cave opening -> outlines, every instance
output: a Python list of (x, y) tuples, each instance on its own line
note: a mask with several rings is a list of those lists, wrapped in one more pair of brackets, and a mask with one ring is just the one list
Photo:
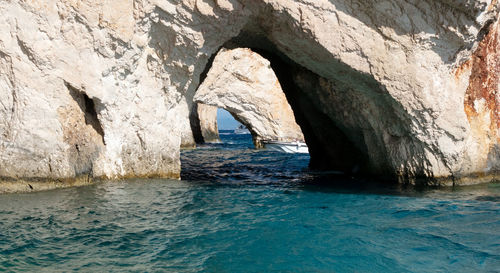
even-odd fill
[(92, 99), (84, 92), (74, 87), (66, 81), (65, 86), (69, 91), (71, 96), (77, 103), (80, 109), (84, 115), (84, 120), (86, 125), (90, 125), (93, 129), (100, 137), (104, 144), (104, 131), (102, 125), (99, 120), (98, 115), (96, 104), (93, 99)]
[[(260, 55), (270, 63), (270, 67), (274, 73), (286, 98), (286, 102), (290, 105), (295, 120), (299, 127), (305, 141), (309, 148), (310, 158), (309, 165), (310, 169), (325, 170), (333, 170), (351, 174), (359, 172), (367, 165), (366, 151), (359, 149), (344, 132), (328, 115), (321, 111), (307, 94), (309, 91), (296, 83), (297, 75), (310, 77), (312, 82), (318, 82), (317, 75), (293, 61), (274, 47), (267, 39), (239, 39), (246, 34), (243, 34), (224, 44), (223, 49), (232, 49), (245, 48)], [(199, 116), (201, 103), (195, 101), (193, 108), (196, 113), (191, 119), (194, 137), (197, 143), (206, 143), (201, 130)], [(262, 139), (250, 124), (229, 109), (225, 109), (239, 122), (249, 129), (252, 135), (255, 148), (263, 148)], [(214, 57), (212, 56), (200, 80), (200, 85), (204, 84), (205, 79), (212, 68)], [(247, 42), (250, 40), (255, 42)]]
[(309, 91), (301, 88), (295, 81), (293, 75), (304, 74), (311, 77), (309, 81), (314, 82), (316, 75), (310, 71), (296, 63), (276, 50), (269, 50), (268, 48), (254, 47), (251, 49), (258, 53), (270, 61), (272, 68), (279, 80), (288, 101), (291, 106), (296, 119), (303, 132), (305, 141), (309, 148), (310, 156), (310, 161), (309, 165), (311, 169), (324, 170), (334, 170), (349, 174), (353, 174), (359, 172), (361, 167), (366, 164), (363, 154), (335, 123), (330, 117), (318, 109), (314, 102), (305, 94)]
[(64, 83), (73, 101), (62, 113), (64, 113), (65, 121), (63, 127), (64, 140), (69, 146), (69, 159), (72, 163), (74, 167), (74, 171), (75, 175), (92, 175), (94, 168), (94, 162), (104, 148), (105, 144), (105, 137), (103, 128), (98, 116), (99, 114), (98, 102), (89, 97), (83, 90), (79, 89), (67, 82)]
[(197, 144), (214, 144), (223, 142), (221, 136), (222, 135), (234, 134), (245, 135), (251, 138), (255, 148), (256, 146), (254, 140), (256, 138), (256, 134), (247, 123), (238, 118), (238, 115), (224, 108), (208, 105), (201, 103), (195, 103), (192, 109), (195, 109), (196, 113), (192, 115), (190, 120), (192, 125), (193, 136)]

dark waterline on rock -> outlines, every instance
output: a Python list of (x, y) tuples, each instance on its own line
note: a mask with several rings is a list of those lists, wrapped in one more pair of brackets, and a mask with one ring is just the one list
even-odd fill
[(310, 172), (307, 168), (308, 156), (283, 154), (253, 150), (250, 135), (221, 134), (224, 144), (204, 146), (182, 153), (183, 181), (165, 180), (141, 180), (103, 183), (87, 187), (56, 190), (29, 194), (0, 194), (0, 271), (19, 271), (148, 272), (434, 272), (500, 272), (500, 183), (472, 187), (418, 190), (386, 186), (330, 174)]

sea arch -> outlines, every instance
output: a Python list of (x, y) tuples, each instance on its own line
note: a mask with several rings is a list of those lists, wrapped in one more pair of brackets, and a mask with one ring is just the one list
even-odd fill
[(292, 110), (277, 78), (270, 66), (270, 62), (258, 54), (247, 48), (226, 49), (222, 48), (217, 54), (206, 77), (199, 87), (194, 97), (194, 103), (208, 105), (224, 109), (233, 115), (235, 119), (247, 127), (251, 133), (255, 147), (260, 148), (263, 140), (296, 141), (303, 141), (304, 138), (300, 128), (297, 124)]

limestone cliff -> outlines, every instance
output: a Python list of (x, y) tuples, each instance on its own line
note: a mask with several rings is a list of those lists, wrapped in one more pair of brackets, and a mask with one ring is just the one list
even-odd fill
[(248, 128), (252, 134), (256, 148), (261, 146), (261, 140), (274, 140), (287, 141), (304, 140), (300, 127), (296, 123), (293, 112), (289, 104), (277, 78), (270, 66), (270, 62), (258, 54), (248, 49), (240, 48), (230, 50), (222, 49), (216, 56), (206, 78), (200, 86), (194, 97), (194, 101), (225, 109)]
[(287, 97), (310, 148), (312, 166), (346, 170), (358, 170), (368, 174), (398, 178), (403, 182), (437, 182), (466, 183), (488, 181), (499, 176), (499, 91), (498, 70), (499, 2), (495, 0), (428, 0), (418, 1), (396, 0), (367, 1), (323, 0), (124, 0), (110, 1), (88, 0), (0, 1), (0, 176), (4, 181), (33, 180), (68, 181), (82, 176), (111, 178), (148, 176), (179, 177), (179, 146), (194, 143), (189, 120), (195, 92), (211, 58), (222, 46), (250, 48), (268, 59)]

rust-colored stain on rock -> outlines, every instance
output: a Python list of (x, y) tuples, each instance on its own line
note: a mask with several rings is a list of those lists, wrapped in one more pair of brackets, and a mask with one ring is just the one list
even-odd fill
[(497, 4), (497, 0), (493, 0), (489, 6), (488, 7), (488, 11), (490, 11), (494, 9)]
[[(470, 64), (472, 66), (469, 81), (469, 85), (467, 89), (464, 104), (465, 111), (472, 126), (478, 116), (489, 113), (490, 119), (489, 129), (493, 132), (497, 132), (497, 129), (500, 128), (500, 120), (499, 116), (500, 108), (500, 102), (497, 96), (499, 91), (500, 65), (500, 24), (498, 19), (497, 22), (491, 25), (489, 32), (483, 39), (469, 61), (463, 65), (462, 70), (467, 69)], [(477, 108), (478, 102), (482, 105), (481, 109)]]

